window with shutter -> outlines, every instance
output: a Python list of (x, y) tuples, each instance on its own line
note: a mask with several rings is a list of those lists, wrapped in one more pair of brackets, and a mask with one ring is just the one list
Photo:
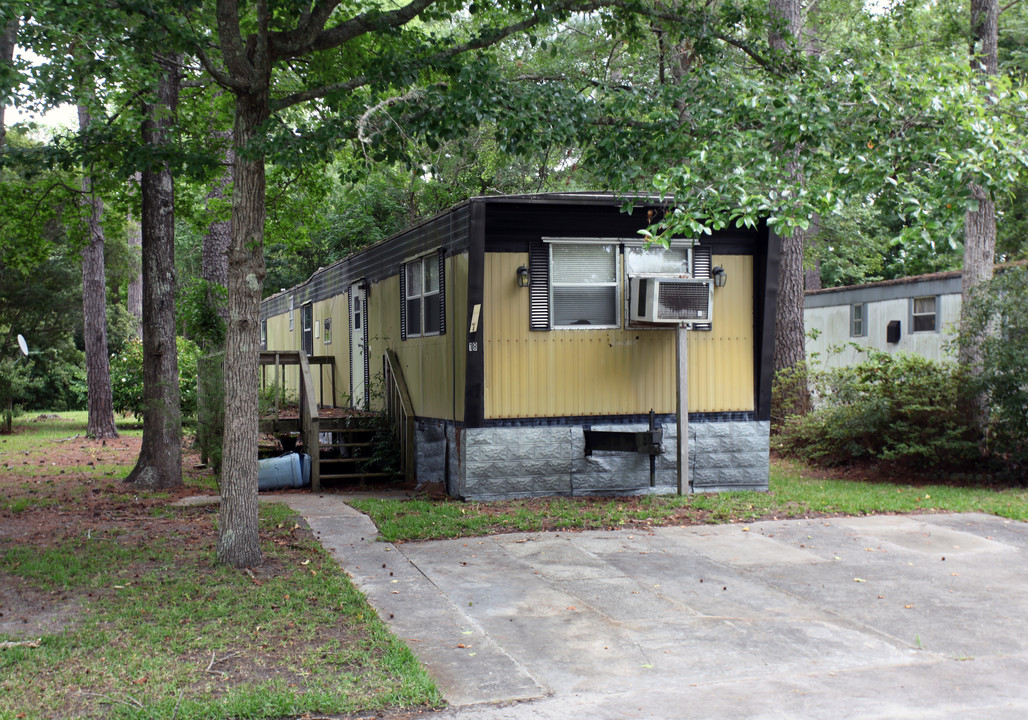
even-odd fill
[(445, 331), (444, 317), (445, 309), (444, 279), (445, 273), (444, 258), (442, 252), (406, 263), (401, 270), (401, 338), (406, 339), (412, 337), (443, 335)]

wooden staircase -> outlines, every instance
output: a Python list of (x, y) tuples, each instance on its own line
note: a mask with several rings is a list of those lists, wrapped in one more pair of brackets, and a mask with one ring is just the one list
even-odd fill
[(322, 440), (325, 434), (330, 434), (330, 442), (319, 442), (320, 466), (320, 483), (358, 483), (363, 486), (370, 480), (394, 479), (400, 476), (399, 472), (390, 466), (395, 464), (394, 440), (380, 415), (369, 416), (365, 415), (338, 419), (321, 419)]
[[(370, 480), (413, 478), (413, 416), (405, 387), (395, 371), (390, 373), (390, 386), (394, 391), (398, 384), (402, 389), (403, 402), (388, 397), (385, 413), (335, 407), (324, 404), (324, 397), (316, 398), (310, 367), (315, 365), (320, 373), (327, 364), (330, 368), (334, 390), (334, 358), (330, 356), (308, 356), (298, 351), (261, 351), (262, 386), (267, 384), (269, 371), (273, 371), (274, 386), (294, 385), (286, 382), (286, 370), (292, 366), (297, 367), (298, 407), (279, 407), (278, 399), (267, 416), (260, 418), (259, 431), (281, 437), (298, 437), (303, 449), (311, 457), (311, 489), (315, 492), (321, 491), (323, 480), (333, 484), (365, 484)], [(328, 442), (321, 442), (325, 434), (330, 438)], [(327, 383), (321, 382), (322, 393)]]

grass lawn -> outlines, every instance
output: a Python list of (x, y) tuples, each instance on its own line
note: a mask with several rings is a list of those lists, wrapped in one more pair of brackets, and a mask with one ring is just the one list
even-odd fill
[[(384, 718), (441, 705), (438, 690), (407, 648), (396, 640), (299, 518), (283, 505), (262, 504), (261, 535), (265, 564), (244, 573), (215, 565), (216, 505), (175, 507), (178, 497), (212, 492), (217, 481), (188, 454), (184, 463), (186, 487), (175, 492), (140, 493), (122, 483), (137, 457), (141, 431), (129, 425), (118, 439), (102, 442), (85, 439), (85, 413), (62, 413), (60, 417), (19, 418), (13, 435), (0, 436), (0, 720), (44, 718), (276, 718), (377, 713)], [(816, 473), (795, 462), (774, 461), (770, 493), (612, 498), (554, 498), (482, 503), (420, 498), (405, 500), (365, 499), (351, 503), (374, 519), (382, 538), (394, 542), (511, 532), (734, 522), (847, 514), (983, 511), (1018, 520), (1028, 519), (1028, 489), (891, 482), (843, 474)]]
[(62, 420), (21, 418), (14, 435), (0, 437), (0, 720), (28, 718), (270, 718), (363, 713), (440, 705), (436, 687), (407, 648), (392, 635), (334, 561), (320, 548), (302, 521), (283, 505), (261, 504), (261, 535), (264, 565), (243, 573), (213, 563), (217, 506), (173, 507), (172, 500), (209, 488), (212, 479), (195, 467), (195, 456), (187, 458), (189, 487), (178, 493), (139, 493), (121, 483), (138, 455), (138, 431), (104, 443), (84, 439), (84, 417), (61, 412)]
[(420, 499), (408, 500), (364, 499), (350, 503), (374, 519), (382, 539), (394, 542), (449, 538), (519, 531), (569, 530), (735, 522), (833, 515), (858, 515), (888, 513), (984, 512), (1018, 520), (1028, 520), (1028, 489), (938, 484), (909, 484), (814, 473), (800, 463), (780, 459), (772, 462), (771, 493), (742, 492), (679, 497), (666, 495), (617, 498), (547, 498), (479, 503)]

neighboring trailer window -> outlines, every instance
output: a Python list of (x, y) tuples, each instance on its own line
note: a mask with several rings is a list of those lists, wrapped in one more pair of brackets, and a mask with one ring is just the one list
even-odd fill
[(288, 325), (290, 333), (294, 331), (294, 301), (293, 297), (290, 297), (289, 302)]
[(267, 347), (267, 319), (261, 320), (260, 330), (261, 348), (266, 351)]
[(323, 344), (328, 345), (332, 342), (331, 318), (325, 318), (323, 321)]
[(866, 303), (860, 303), (851, 305), (851, 324), (850, 333), (851, 337), (865, 337), (867, 333)]
[(617, 327), (619, 310), (618, 264), (619, 256), (617, 244), (575, 243), (560, 244), (554, 242), (550, 247), (550, 303), (552, 327)]
[(444, 256), (440, 253), (415, 260), (404, 264), (402, 279), (404, 338), (437, 335), (444, 333), (443, 320), (444, 278), (442, 273)]
[(932, 332), (937, 331), (938, 327), (937, 316), (937, 297), (933, 296), (927, 297), (912, 298), (912, 303), (911, 324), (912, 332)]

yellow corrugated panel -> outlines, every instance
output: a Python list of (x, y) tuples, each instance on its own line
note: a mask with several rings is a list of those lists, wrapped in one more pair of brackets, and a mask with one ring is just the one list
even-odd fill
[[(415, 412), (419, 416), (446, 419), (462, 419), (464, 407), (463, 395), (466, 337), (467, 255), (446, 258), (446, 334), (401, 341), (399, 275), (392, 276), (372, 286), (369, 295), (369, 359), (373, 391), (381, 387), (382, 358), (387, 347), (392, 347), (397, 353)], [(381, 407), (381, 399), (372, 397), (372, 407)], [(455, 378), (459, 378), (457, 395), (454, 390)]]
[[(487, 418), (547, 417), (646, 413), (651, 408), (660, 413), (675, 412), (675, 331), (630, 329), (529, 331), (528, 291), (515, 285), (516, 268), (529, 262), (526, 253), (486, 253), (485, 260), (483, 330), (485, 373), (485, 414)], [(747, 256), (714, 256), (714, 263), (723, 266), (728, 274), (728, 286), (715, 292), (712, 332), (689, 332), (689, 363), (690, 411), (697, 412), (754, 410), (752, 258)]]

